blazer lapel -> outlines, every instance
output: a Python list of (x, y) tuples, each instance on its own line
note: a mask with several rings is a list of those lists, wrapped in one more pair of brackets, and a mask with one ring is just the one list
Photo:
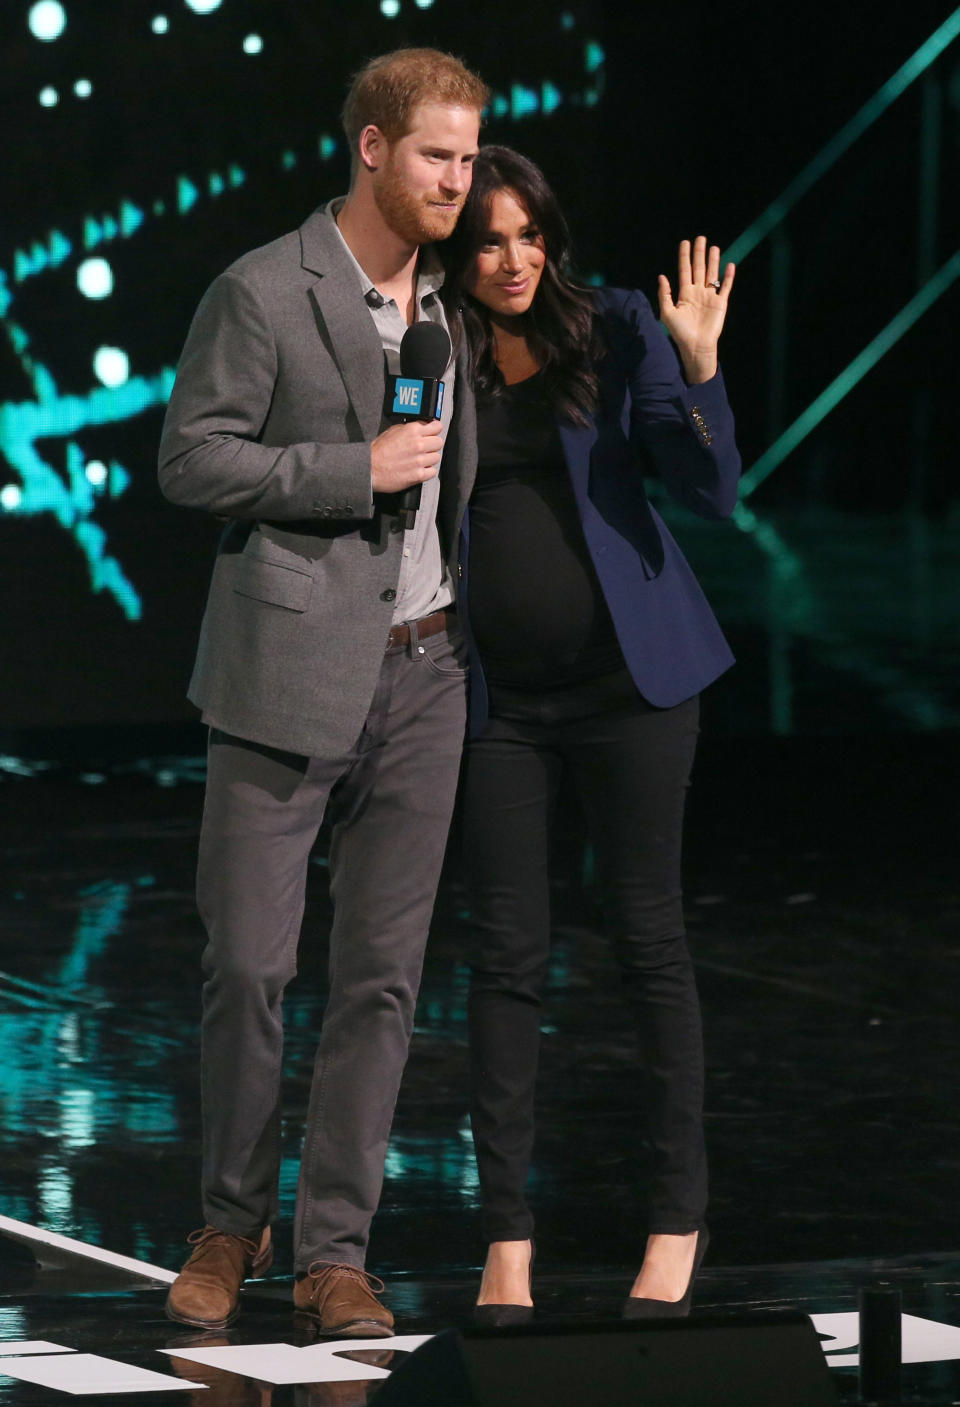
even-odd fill
[[(356, 271), (334, 226), (322, 210), (313, 213), (300, 228), (303, 267), (320, 277), (310, 290), (329, 334), (329, 348), (336, 361), (365, 439), (372, 439), (379, 435), (384, 401), (384, 355), (381, 339), (362, 297)], [(371, 375), (372, 367), (380, 368), (380, 375)]]
[(560, 423), (559, 428), (561, 441), (575, 495), (582, 508), (586, 507), (589, 501), (588, 495), (591, 451), (598, 438), (598, 430), (592, 415), (586, 426), (575, 426), (567, 422)]
[(438, 518), (443, 548), (449, 560), (456, 562), (458, 537), (469, 497), (475, 482), (477, 463), (477, 438), (475, 401), (468, 374), (466, 352), (462, 350), (457, 359), (453, 416), (447, 438), (440, 473), (440, 492)]

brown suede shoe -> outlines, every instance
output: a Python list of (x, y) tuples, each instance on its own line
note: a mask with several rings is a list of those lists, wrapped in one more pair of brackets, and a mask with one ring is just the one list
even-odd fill
[(165, 1308), (167, 1316), (174, 1321), (206, 1329), (222, 1329), (233, 1323), (239, 1312), (239, 1290), (244, 1278), (264, 1275), (272, 1264), (273, 1250), (269, 1226), (253, 1239), (229, 1234), (208, 1225), (188, 1235), (187, 1240), (195, 1249), (170, 1289)]
[(305, 1276), (296, 1281), (294, 1287), (294, 1308), (319, 1320), (319, 1331), (324, 1335), (367, 1338), (389, 1337), (393, 1334), (394, 1318), (388, 1309), (375, 1298), (385, 1290), (383, 1282), (364, 1271), (344, 1264), (314, 1261)]

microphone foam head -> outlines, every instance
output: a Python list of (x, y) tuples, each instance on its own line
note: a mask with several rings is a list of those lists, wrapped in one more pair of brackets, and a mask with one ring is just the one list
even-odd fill
[(429, 321), (419, 321), (409, 327), (402, 338), (399, 351), (401, 376), (417, 379), (441, 380), (450, 358), (451, 342), (448, 333), (440, 324)]

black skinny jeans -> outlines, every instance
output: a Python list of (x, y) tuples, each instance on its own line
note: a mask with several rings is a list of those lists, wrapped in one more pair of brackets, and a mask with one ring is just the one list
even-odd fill
[(625, 671), (555, 692), (492, 689), (492, 715), (484, 733), (467, 748), (464, 801), (465, 867), (475, 944), (470, 987), (471, 1113), (487, 1241), (528, 1238), (534, 1223), (524, 1193), (534, 1140), (534, 1097), (539, 1048), (541, 995), (550, 947), (549, 836), (561, 775), (568, 772), (583, 806), (601, 880), (606, 922), (638, 1033), (652, 1165), (648, 1231), (687, 1234), (701, 1223), (708, 1195), (702, 1122), (703, 1056), (699, 1002), (683, 924), (680, 869), (683, 810), (698, 734), (699, 701), (696, 697), (670, 709), (655, 709), (642, 699)]

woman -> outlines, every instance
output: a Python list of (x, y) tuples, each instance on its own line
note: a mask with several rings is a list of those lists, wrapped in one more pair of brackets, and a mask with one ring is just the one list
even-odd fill
[(679, 362), (641, 293), (578, 289), (567, 274), (569, 232), (539, 168), (508, 148), (485, 147), (475, 163), (472, 190), (454, 237), (443, 246), (449, 311), (459, 310), (477, 392), (479, 467), (465, 525), (460, 608), (472, 647), (472, 725), (464, 777), (465, 876), (477, 944), (469, 1000), (473, 1126), (489, 1249), (475, 1315), (492, 1325), (519, 1322), (531, 1316), (532, 1217), (523, 1195), (531, 1151), (541, 992), (549, 951), (548, 828), (561, 776), (568, 773), (583, 805), (601, 876), (606, 916), (639, 1033), (653, 1164), (646, 1252), (623, 1311), (628, 1318), (688, 1313), (693, 1280), (706, 1246), (706, 1169), (702, 1127), (702, 1044), (696, 987), (684, 936), (679, 879), (682, 812), (698, 731), (698, 692), (732, 663), (730, 651), (684, 557), (645, 497), (641, 466), (651, 458), (671, 494), (704, 517), (723, 518), (734, 507), (740, 463), (716, 351), (734, 275), (733, 265), (719, 278), (719, 250), (701, 238), (681, 244), (677, 301), (665, 276), (659, 278), (660, 314), (679, 352)]

